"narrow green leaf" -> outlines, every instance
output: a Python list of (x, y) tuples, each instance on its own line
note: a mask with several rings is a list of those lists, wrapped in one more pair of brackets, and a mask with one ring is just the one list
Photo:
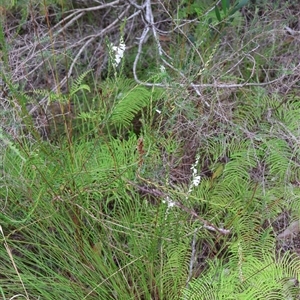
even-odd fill
[(228, 11), (230, 7), (230, 0), (226, 0), (226, 4)]
[(222, 19), (221, 18), (220, 12), (216, 4), (215, 9), (215, 13), (217, 18), (220, 23)]
[(231, 11), (230, 9), (229, 15), (233, 15), (236, 12), (243, 7), (248, 4), (249, 0), (241, 0), (237, 1), (233, 8), (232, 9)]
[(229, 0), (221, 0), (222, 9), (225, 15), (227, 14), (227, 10), (229, 9)]

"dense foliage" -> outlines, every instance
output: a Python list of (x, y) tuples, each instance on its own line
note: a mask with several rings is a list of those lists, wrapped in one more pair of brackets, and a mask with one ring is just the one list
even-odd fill
[(1, 236), (0, 293), (3, 299), (180, 299), (299, 299), (300, 242), (299, 99), (299, 4), (295, 1), (276, 2), (256, 1), (167, 1), (58, 1), (6, 1), (1, 5), (0, 42), (1, 47), (0, 140), (1, 175), (0, 180), (0, 230)]

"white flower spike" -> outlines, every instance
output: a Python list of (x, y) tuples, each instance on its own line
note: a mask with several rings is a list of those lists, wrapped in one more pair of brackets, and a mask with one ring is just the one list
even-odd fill
[(123, 57), (126, 47), (126, 46), (123, 40), (121, 38), (119, 46), (112, 46), (112, 50), (114, 51), (114, 60), (112, 64), (115, 69), (120, 63)]

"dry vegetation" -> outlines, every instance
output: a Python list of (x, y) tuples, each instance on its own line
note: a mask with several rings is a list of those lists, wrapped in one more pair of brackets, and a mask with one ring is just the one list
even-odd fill
[[(278, 257), (289, 251), (300, 255), (299, 205), (290, 198), (290, 193), (296, 196), (300, 184), (299, 159), (296, 147), (299, 143), (299, 122), (295, 120), (291, 129), (286, 123), (285, 110), (297, 111), (300, 98), (300, 5), (297, 0), (283, 1), (250, 1), (231, 16), (221, 9), (223, 1), (215, 1), (222, 12), (219, 20), (211, 1), (144, 1), (124, 0), (106, 1), (88, 0), (42, 2), (32, 0), (27, 3), (0, 6), (2, 20), (0, 42), (0, 117), (1, 157), (15, 142), (28, 151), (24, 144), (48, 143), (55, 154), (58, 149), (67, 150), (57, 142), (57, 136), (62, 136), (70, 146), (78, 140), (89, 142), (98, 135), (104, 142), (113, 137), (121, 142), (130, 140), (133, 134), (137, 139), (137, 151), (133, 154), (136, 167), (133, 177), (123, 175), (126, 171), (113, 173), (112, 178), (122, 177), (126, 196), (135, 197), (154, 206), (174, 196), (177, 200), (172, 203), (185, 215), (181, 222), (199, 221), (210, 232), (197, 240), (198, 229), (192, 228), (196, 234), (186, 233), (191, 239), (189, 253), (186, 287), (191, 279), (201, 277), (201, 273), (208, 267), (207, 260), (223, 258), (226, 262), (231, 254), (229, 240), (237, 237), (234, 229), (236, 216), (227, 208), (234, 204), (222, 202), (228, 195), (216, 186), (223, 175), (219, 167), (242, 158), (232, 155), (247, 144), (249, 157), (254, 153), (248, 169), (249, 188), (244, 195), (247, 200), (246, 210), (256, 201), (266, 201), (266, 205), (252, 218), (260, 214), (260, 224), (253, 222), (254, 231), (270, 232), (270, 236), (277, 237), (276, 250)], [(105, 113), (98, 111), (95, 128), (85, 133), (80, 126), (84, 114), (88, 114), (88, 120), (99, 107), (108, 111), (122, 92), (122, 85), (129, 78), (143, 88), (140, 93), (153, 92), (153, 102), (138, 109), (130, 125), (120, 128), (105, 118)], [(72, 212), (64, 207), (63, 211), (76, 227), (76, 240), (81, 234), (78, 229), (90, 222), (96, 222), (95, 195), (86, 197), (93, 203), (90, 208), (75, 202), (78, 196), (98, 188), (94, 177), (90, 185), (72, 189), (73, 182), (59, 183), (59, 190), (47, 197), (55, 206), (53, 214), (57, 213), (56, 204), (73, 205)], [(287, 143), (289, 168), (284, 176), (268, 160), (269, 140)], [(120, 185), (109, 187), (107, 176), (101, 197), (110, 204), (102, 205), (101, 221), (92, 227), (98, 229), (108, 220), (118, 220), (120, 212), (115, 212), (115, 200), (111, 201)], [(147, 282), (148, 298), (135, 286), (134, 279), (137, 274), (129, 272), (126, 283), (133, 291), (130, 299), (168, 299), (150, 277)], [(110, 249), (123, 248), (130, 253), (129, 244), (112, 225), (108, 232)], [(126, 50), (121, 65), (116, 69), (112, 66), (113, 45), (118, 46), (121, 40), (125, 42)], [(26, 240), (29, 234), (7, 224), (7, 236), (13, 240)], [(197, 173), (203, 180), (200, 192), (190, 198), (196, 160)], [(54, 264), (61, 276), (79, 285), (80, 280), (68, 270), (60, 269)], [(199, 204), (196, 200), (207, 195), (212, 203), (218, 203), (220, 210), (215, 216), (209, 202)], [(100, 297), (90, 283), (83, 287), (83, 295)], [(112, 258), (121, 274), (125, 265), (114, 253)], [(72, 88), (83, 74), (78, 95), (72, 92)], [(99, 243), (88, 241), (95, 254)], [(80, 171), (89, 169), (89, 155)], [(100, 299), (118, 299), (113, 293)], [(50, 225), (46, 225), (53, 235), (58, 234)], [(98, 270), (88, 262), (84, 267)], [(87, 84), (86, 93), (81, 93), (83, 84)], [(277, 189), (277, 179), (283, 190)], [(131, 168), (132, 161), (124, 159)], [(30, 252), (40, 251), (37, 246)], [(233, 200), (235, 190), (230, 190)], [(235, 6), (231, 2), (229, 11)]]

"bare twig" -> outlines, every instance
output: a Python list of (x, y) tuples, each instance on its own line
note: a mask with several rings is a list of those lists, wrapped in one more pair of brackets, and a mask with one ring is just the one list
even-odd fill
[(119, 17), (119, 19), (117, 19), (109, 25), (99, 33), (91, 37), (81, 48), (78, 52), (73, 61), (70, 67), (67, 77), (70, 77), (73, 71), (73, 68), (80, 55), (88, 45), (89, 44), (94, 40), (99, 37), (103, 36), (109, 32), (114, 26), (120, 22), (120, 18), (121, 19), (125, 16), (128, 11), (130, 6), (127, 6), (124, 11), (123, 11)]
[[(137, 67), (142, 51), (143, 46), (146, 42), (148, 38), (149, 30), (149, 26), (151, 29), (151, 31), (157, 46), (157, 50), (159, 55), (159, 58), (163, 64), (179, 74), (183, 78), (187, 81), (186, 76), (181, 71), (177, 69), (170, 63), (166, 61), (163, 57), (163, 50), (159, 41), (158, 34), (158, 30), (156, 29), (150, 0), (145, 0), (144, 5), (136, 7), (141, 10), (145, 9), (145, 25), (144, 30), (140, 38), (139, 37), (138, 49), (133, 66), (133, 71), (134, 77), (137, 83), (145, 86), (152, 87), (156, 87), (167, 88), (171, 85), (166, 83), (149, 82), (145, 82), (140, 80), (137, 75)], [(238, 65), (246, 58), (247, 58), (253, 62), (251, 74), (247, 80), (243, 83), (239, 84), (233, 83), (225, 83), (214, 80), (214, 83), (200, 84), (195, 83), (191, 82), (189, 86), (195, 90), (197, 94), (201, 94), (200, 90), (208, 88), (229, 89), (241, 88), (245, 87), (254, 86), (266, 86), (282, 81), (287, 75), (283, 75), (273, 80), (261, 83), (262, 82), (252, 83), (248, 82), (253, 78), (255, 72), (256, 62), (252, 55), (250, 53), (255, 51), (259, 48), (259, 44), (256, 47), (247, 53), (229, 70), (223, 75), (225, 75), (234, 69)], [(177, 86), (186, 87), (188, 85), (178, 83)], [(200, 59), (203, 61), (201, 54), (196, 50)], [(179, 31), (185, 36), (187, 35), (181, 30)], [(133, 6), (134, 5), (131, 0), (130, 2)], [(236, 53), (242, 53), (241, 50)], [(210, 106), (207, 102), (206, 106)], [(194, 46), (192, 43), (191, 45), (193, 48)], [(178, 25), (176, 28), (180, 28)], [(241, 46), (245, 48), (245, 45)], [(188, 41), (190, 40), (186, 37)]]
[[(231, 231), (227, 229), (221, 228), (218, 227), (203, 218), (197, 214), (194, 210), (189, 208), (185, 206), (181, 203), (177, 201), (172, 200), (172, 204), (177, 207), (184, 211), (198, 220), (202, 223), (203, 228), (215, 232), (217, 232), (223, 235), (227, 235), (231, 233)], [(125, 180), (130, 184), (137, 188), (139, 190), (146, 194), (165, 199), (170, 199), (171, 197), (166, 193), (156, 188), (151, 188), (140, 185), (126, 179), (123, 180)], [(139, 176), (143, 181), (144, 179)]]
[(189, 267), (189, 272), (188, 277), (186, 281), (186, 288), (188, 288), (191, 278), (192, 280), (193, 274), (194, 264), (196, 260), (196, 249), (197, 233), (199, 230), (197, 227), (194, 231), (191, 247), (191, 255)]

